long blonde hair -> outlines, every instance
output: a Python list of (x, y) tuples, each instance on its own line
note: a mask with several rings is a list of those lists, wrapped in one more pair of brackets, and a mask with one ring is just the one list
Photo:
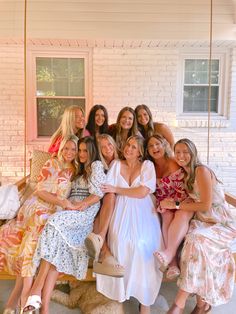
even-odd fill
[(74, 135), (71, 135), (71, 136), (64, 138), (63, 139), (61, 142), (58, 153), (57, 157), (60, 162), (62, 166), (62, 168), (65, 168), (66, 166), (65, 162), (62, 155), (62, 152), (67, 142), (71, 141), (72, 142), (75, 144), (76, 152), (76, 156), (74, 160), (73, 159), (72, 164), (75, 170), (75, 175), (77, 174), (78, 168), (77, 152), (78, 150), (78, 137)]
[(106, 171), (107, 170), (109, 169), (109, 165), (107, 163), (102, 153), (101, 149), (101, 145), (100, 143), (102, 139), (105, 139), (113, 146), (114, 150), (114, 159), (118, 159), (118, 153), (117, 146), (114, 140), (110, 135), (106, 134), (100, 134), (97, 138), (97, 144), (99, 157), (101, 160)]
[(83, 129), (79, 129), (76, 134), (75, 133), (74, 129), (75, 123), (75, 118), (76, 110), (80, 110), (84, 116), (84, 112), (82, 108), (76, 105), (72, 105), (70, 106), (65, 108), (64, 112), (61, 119), (61, 122), (58, 128), (54, 133), (51, 138), (50, 142), (50, 146), (54, 143), (59, 136), (61, 136), (63, 138), (67, 138), (71, 136), (72, 135), (76, 135), (79, 138), (81, 138), (83, 134), (84, 128)]

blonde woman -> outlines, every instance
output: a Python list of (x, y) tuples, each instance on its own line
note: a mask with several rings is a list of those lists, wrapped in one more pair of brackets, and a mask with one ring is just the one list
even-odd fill
[(46, 162), (41, 171), (35, 193), (26, 200), (20, 209), (16, 218), (11, 220), (0, 228), (0, 271), (3, 270), (10, 274), (16, 275), (17, 277), (15, 286), (8, 300), (5, 313), (14, 313), (21, 297), (20, 302), (22, 306), (25, 304), (33, 279), (33, 273), (34, 265), (32, 260), (38, 239), (48, 218), (57, 211), (71, 206), (71, 202), (67, 198), (70, 192), (72, 176), (76, 173), (77, 163), (76, 159), (77, 155), (77, 144), (78, 138), (75, 136), (62, 139), (57, 158), (51, 158)]
[[(106, 238), (109, 225), (113, 213), (115, 202), (115, 193), (109, 193), (104, 196), (101, 208), (95, 220), (93, 232), (89, 234), (85, 240), (85, 244), (88, 250), (89, 256), (95, 259), (94, 265), (93, 269), (95, 273), (100, 273), (116, 277), (122, 277), (124, 274), (124, 269), (117, 261), (112, 255), (107, 244)], [(110, 135), (106, 134), (102, 134), (97, 137), (99, 155), (102, 162), (107, 172), (112, 164), (114, 160), (118, 159), (117, 147), (115, 141)]]
[[(179, 289), (174, 303), (167, 314), (180, 314), (184, 311), (186, 300), (191, 293), (197, 295), (197, 304), (191, 314), (200, 314), (209, 313), (212, 306), (216, 306), (228, 302), (233, 294), (235, 273), (235, 262), (230, 248), (233, 241), (236, 237), (236, 216), (233, 210), (230, 209), (224, 198), (224, 193), (220, 183), (213, 171), (199, 161), (197, 150), (193, 142), (188, 139), (181, 139), (175, 145), (174, 149), (176, 162), (184, 170), (185, 178), (185, 186), (189, 194), (195, 202), (181, 201), (178, 206), (180, 210), (188, 213), (195, 212), (188, 231), (181, 254), (181, 274), (177, 282)], [(168, 199), (161, 201), (161, 207), (171, 209), (175, 208), (175, 204), (173, 200)]]
[(48, 150), (48, 152), (57, 154), (58, 150), (59, 150), (60, 144), (63, 138), (67, 138), (72, 135), (76, 135), (79, 139), (82, 137), (90, 135), (88, 131), (85, 128), (85, 117), (83, 109), (81, 107), (74, 105), (73, 105), (66, 108), (62, 116), (62, 119), (60, 125), (53, 135), (52, 135), (50, 143)]
[(115, 208), (109, 225), (108, 238), (108, 242), (111, 252), (114, 257), (125, 269), (124, 274), (124, 278), (115, 278), (101, 275), (97, 275), (97, 290), (106, 296), (119, 302), (123, 302), (131, 297), (135, 297), (141, 303), (140, 310), (140, 314), (146, 314), (150, 313), (150, 306), (154, 303), (159, 291), (160, 286), (162, 279), (162, 274), (155, 266), (153, 251), (161, 248), (162, 242), (162, 238), (159, 220), (157, 215), (154, 211), (154, 206), (151, 195), (155, 191), (156, 183), (156, 177), (153, 163), (149, 160), (143, 161), (144, 150), (143, 145), (143, 139), (138, 136), (131, 136), (126, 142), (123, 150), (124, 160), (115, 160), (108, 172), (107, 179), (107, 183), (103, 186), (102, 190), (107, 193), (116, 193)]
[(88, 263), (88, 257), (84, 242), (85, 237), (91, 232), (95, 217), (100, 207), (100, 199), (104, 196), (100, 186), (105, 182), (106, 177), (102, 163), (98, 160), (96, 147), (93, 138), (89, 136), (80, 139), (78, 143), (78, 155), (79, 167), (78, 176), (73, 180), (71, 192), (69, 199), (74, 205), (69, 210), (63, 211), (51, 216), (46, 225), (39, 240), (34, 259), (35, 271), (40, 262), (39, 271), (31, 290), (29, 297), (24, 310), (27, 313), (40, 308), (42, 303), (41, 313), (48, 314), (51, 294), (59, 272), (72, 275), (79, 280), (86, 278)]

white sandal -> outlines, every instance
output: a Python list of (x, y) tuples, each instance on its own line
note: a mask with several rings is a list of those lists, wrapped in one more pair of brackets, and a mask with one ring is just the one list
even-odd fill
[[(23, 313), (30, 314), (28, 313), (32, 314), (35, 314), (39, 312), (39, 308), (40, 309), (42, 304), (41, 297), (37, 295), (33, 295), (29, 296), (23, 310)], [(25, 310), (29, 307), (34, 308), (32, 309)]]
[(96, 234), (92, 232), (86, 237), (85, 241), (85, 245), (88, 251), (88, 255), (92, 258), (96, 260), (98, 260), (99, 255), (104, 242), (103, 238), (98, 234)]

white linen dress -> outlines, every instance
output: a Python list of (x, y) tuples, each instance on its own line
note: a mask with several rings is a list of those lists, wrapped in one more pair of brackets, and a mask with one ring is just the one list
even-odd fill
[(162, 237), (160, 224), (151, 195), (155, 191), (156, 185), (156, 175), (153, 163), (150, 161), (144, 161), (141, 168), (141, 173), (133, 182), (130, 187), (120, 173), (121, 162), (115, 160), (107, 176), (107, 183), (116, 186), (127, 188), (132, 187), (137, 187), (141, 185), (148, 187), (150, 190), (150, 194), (141, 199), (118, 195), (116, 197), (115, 209), (110, 223), (108, 235), (108, 244), (113, 256), (117, 259), (119, 263), (125, 267), (125, 274), (123, 278), (116, 278), (103, 275), (97, 275), (97, 290), (109, 298), (122, 302), (134, 296), (141, 304), (148, 306), (154, 303), (159, 291), (162, 278), (162, 273), (155, 266), (153, 253), (157, 250), (162, 250)]

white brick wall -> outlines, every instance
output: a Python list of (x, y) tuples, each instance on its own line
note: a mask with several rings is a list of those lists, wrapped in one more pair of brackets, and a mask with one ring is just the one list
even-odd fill
[[(155, 121), (166, 122), (173, 130), (176, 140), (182, 137), (188, 137), (196, 143), (203, 161), (206, 162), (207, 142), (207, 129), (203, 127), (197, 128), (198, 124), (204, 127), (205, 123), (197, 119), (197, 124), (193, 121), (188, 121), (190, 128), (183, 124), (178, 127), (174, 127), (176, 122), (177, 94), (177, 85), (179, 65), (179, 50), (151, 49), (143, 49), (139, 48), (133, 49), (104, 49), (94, 48), (93, 55), (93, 95), (92, 93), (93, 103), (102, 103), (109, 109), (110, 123), (115, 121), (119, 110), (124, 106), (128, 105), (134, 108), (138, 104), (144, 103), (150, 106)], [(3, 183), (14, 180), (22, 175), (23, 171), (24, 118), (23, 105), (23, 48), (15, 45), (1, 47), (0, 52), (0, 105), (1, 109), (0, 122), (0, 173)], [(224, 182), (226, 190), (236, 195), (236, 186), (235, 182), (236, 172), (236, 49), (231, 53), (232, 63), (230, 74), (230, 84), (228, 94), (228, 102), (230, 107), (229, 120), (225, 123), (214, 123), (215, 127), (211, 129), (210, 144), (210, 164), (215, 170), (220, 179)], [(30, 153), (34, 148), (46, 149), (45, 143), (36, 142), (27, 146)]]
[(10, 181), (15, 181), (17, 177), (23, 176), (23, 164), (24, 138), (23, 134), (24, 128), (24, 90), (23, 61), (23, 47), (15, 45), (11, 46), (1, 46), (0, 53), (0, 111), (1, 109), (0, 119), (0, 180), (3, 184)]

